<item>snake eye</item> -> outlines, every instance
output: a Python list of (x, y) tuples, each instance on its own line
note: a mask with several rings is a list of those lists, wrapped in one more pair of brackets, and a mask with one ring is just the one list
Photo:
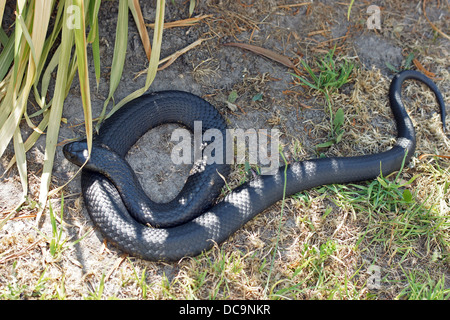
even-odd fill
[(70, 160), (73, 159), (74, 155), (72, 149), (72, 143), (70, 143), (63, 146), (63, 153), (66, 159)]
[(63, 149), (63, 153), (66, 159), (75, 164), (79, 166), (81, 165), (85, 162), (88, 157), (88, 151), (87, 146), (85, 141), (76, 141), (71, 143), (64, 145)]

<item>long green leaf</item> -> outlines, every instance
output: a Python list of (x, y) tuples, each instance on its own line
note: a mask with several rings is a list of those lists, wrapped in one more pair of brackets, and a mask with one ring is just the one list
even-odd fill
[[(43, 131), (47, 128), (49, 121), (50, 112), (45, 112), (47, 110), (40, 110), (44, 112), (44, 117), (37, 127), (38, 130), (34, 130), (24, 143), (25, 150), (26, 152), (31, 149), (31, 148), (35, 143), (38, 139)], [(66, 82), (66, 86), (64, 94), (64, 99), (66, 98), (69, 92), (74, 77), (76, 73), (76, 59), (73, 59), (69, 65), (69, 70), (68, 79)], [(16, 158), (17, 157), (13, 156), (6, 168), (4, 174), (16, 163)], [(53, 104), (53, 98), (48, 104), (49, 106)], [(40, 113), (42, 112), (38, 111), (40, 115)]]
[(158, 0), (157, 3), (154, 33), (153, 38), (152, 51), (148, 69), (147, 72), (146, 82), (144, 87), (135, 91), (124, 98), (117, 104), (113, 108), (107, 115), (105, 119), (109, 117), (126, 103), (140, 96), (146, 92), (155, 78), (157, 71), (159, 63), (162, 40), (163, 28), (164, 22), (165, 0)]
[[(37, 127), (39, 130), (34, 131), (29, 135), (27, 139), (24, 143), (24, 147), (25, 151), (26, 152), (31, 149), (31, 148), (35, 143), (37, 140), (41, 135), (40, 130), (41, 132), (45, 130), (48, 124), (50, 112), (46, 112), (42, 120)], [(4, 172), (1, 177), (16, 163), (16, 155), (14, 155), (9, 162)]]
[[(16, 17), (16, 26), (14, 34), (14, 65), (11, 78), (8, 87), (7, 94), (2, 101), (0, 111), (0, 156), (2, 156), (6, 148), (13, 136), (23, 114), (25, 106), (22, 102), (24, 97), (18, 98), (22, 81), (27, 63), (27, 59), (22, 59), (19, 57), (27, 56), (27, 50), (29, 47), (25, 45), (26, 41), (22, 36), (22, 26)], [(18, 0), (16, 8), (17, 16), (19, 16), (23, 13), (25, 4), (24, 0)]]
[(6, 45), (9, 40), (9, 38), (2, 28), (0, 26), (0, 46), (1, 44), (4, 48)]
[[(2, 81), (9, 70), (14, 57), (14, 36), (9, 36), (8, 41), (0, 54), (0, 81)], [(3, 34), (4, 32), (1, 28), (0, 30)]]
[(128, 39), (128, 0), (119, 0), (119, 6), (118, 19), (116, 29), (116, 35), (113, 58), (111, 69), (110, 82), (109, 93), (107, 98), (104, 103), (103, 109), (99, 118), (99, 124), (102, 121), (106, 112), (106, 108), (109, 102), (113, 97), (116, 90), (121, 79), (125, 60), (126, 56), (126, 51)]
[(98, 24), (95, 30), (96, 35), (92, 43), (92, 50), (94, 65), (94, 66), (97, 87), (98, 90), (100, 79), (100, 71), (101, 69), (100, 54), (99, 33)]
[(101, 1), (99, 0), (91, 0), (89, 4), (89, 8), (88, 13), (89, 17), (90, 31), (87, 40), (88, 43), (92, 43), (92, 51), (95, 73), (97, 88), (98, 88), (100, 79), (100, 57), (99, 38), (98, 15), (99, 10)]
[[(59, 56), (58, 69), (56, 78), (54, 94), (50, 111), (48, 127), (47, 129), (46, 142), (43, 171), (41, 179), (39, 202), (41, 204), (41, 208), (44, 208), (47, 200), (48, 193), (54, 161), (54, 156), (56, 149), (63, 107), (63, 103), (66, 95), (66, 88), (68, 76), (70, 60), (70, 56), (74, 40), (74, 34), (67, 25), (67, 14), (64, 14), (60, 49), (61, 51)], [(65, 4), (69, 5), (70, 1)]]
[[(26, 25), (22, 15), (18, 15), (16, 22), (19, 22), (21, 26), (22, 30), (22, 33), (28, 44), (30, 48), (31, 56), (33, 58), (32, 61), (35, 66), (37, 65), (38, 61), (35, 50), (34, 46), (33, 41), (30, 34), (29, 33)], [(31, 62), (30, 60), (29, 63)]]
[[(13, 99), (13, 103), (12, 106), (13, 110), (0, 129), (0, 157), (4, 152), (16, 129), (24, 112), (25, 104), (22, 100)], [(3, 102), (8, 100), (5, 99)]]
[(87, 142), (89, 153), (92, 146), (92, 137), (93, 133), (92, 124), (92, 113), (90, 95), (90, 91), (88, 71), (87, 46), (86, 35), (85, 30), (84, 1), (80, 0), (74, 0), (73, 3), (79, 7), (82, 16), (80, 20), (81, 26), (80, 28), (75, 28), (74, 30), (76, 51), (78, 72), (83, 109)]
[(20, 127), (17, 127), (15, 131), (13, 140), (14, 144), (14, 150), (17, 161), (17, 166), (19, 173), (20, 178), (22, 187), (22, 200), (25, 199), (28, 192), (27, 169), (25, 150), (24, 145), (20, 131)]
[(189, 17), (191, 17), (194, 11), (196, 4), (196, 0), (190, 0), (189, 11)]
[(348, 21), (350, 19), (350, 15), (351, 11), (354, 1), (355, 0), (351, 0), (351, 1), (348, 8), (347, 17)]
[[(50, 82), (51, 78), (51, 74), (59, 64), (60, 58), (61, 46), (64, 44), (61, 44), (56, 50), (48, 63), (47, 67), (43, 75), (42, 74), (41, 85), (41, 92), (40, 97), (37, 93), (35, 96), (36, 100), (43, 110), (45, 107), (45, 98)], [(34, 91), (38, 91), (35, 85), (36, 90)]]
[[(44, 43), (51, 10), (51, 0), (44, 0), (37, 3), (31, 3), (30, 7), (26, 8), (26, 2), (22, 0), (18, 0), (16, 8), (16, 22), (14, 54), (14, 66), (12, 76), (12, 93), (2, 103), (2, 107), (6, 101), (12, 101), (12, 107), (11, 112), (6, 120), (2, 125), (0, 132), (0, 153), (2, 155), (12, 135), (14, 138), (14, 145), (15, 153), (23, 190), (23, 199), (26, 195), (27, 191), (27, 179), (25, 149), (20, 130), (19, 123), (25, 111), (26, 105), (31, 88), (36, 77), (36, 67), (39, 61)], [(25, 71), (24, 65), (27, 64), (26, 75), (23, 79)], [(26, 83), (22, 86), (20, 85), (22, 78)], [(28, 30), (33, 30), (31, 36)], [(30, 49), (28, 52), (26, 46)]]
[[(36, 79), (33, 90), (34, 95), (36, 100), (41, 108), (45, 108), (45, 97), (47, 93), (48, 85), (44, 85), (44, 83), (50, 81), (44, 79), (45, 75), (45, 71), (41, 81), (42, 83), (40, 93), (41, 91), (41, 95), (38, 94), (38, 89), (37, 87), (41, 78), (41, 75), (45, 67), (47, 66), (46, 70), (48, 71), (49, 67), (47, 58), (54, 47), (55, 42), (61, 34), (62, 23), (63, 17), (64, 2), (58, 2), (58, 8), (53, 24), (53, 29), (51, 34), (45, 40), (44, 46), (42, 50), (42, 55), (44, 58), (39, 61), (36, 72)], [(56, 51), (50, 60), (58, 61), (58, 57), (54, 57), (57, 53)], [(53, 65), (49, 68), (54, 68), (52, 61), (49, 62)]]

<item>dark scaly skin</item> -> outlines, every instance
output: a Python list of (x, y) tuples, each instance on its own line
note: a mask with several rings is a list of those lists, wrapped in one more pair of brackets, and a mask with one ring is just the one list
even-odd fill
[[(125, 205), (130, 213), (138, 222), (156, 227), (173, 227), (191, 220), (209, 208), (213, 202), (219, 195), (224, 185), (224, 181), (217, 172), (226, 177), (230, 171), (229, 165), (223, 164), (213, 164), (204, 166), (203, 170), (188, 177), (185, 185), (176, 198), (167, 203), (156, 203), (150, 200), (145, 193), (132, 169), (124, 159), (127, 152), (144, 133), (157, 126), (166, 123), (178, 123), (194, 131), (194, 121), (202, 120), (202, 133), (209, 129), (218, 129), (225, 136), (226, 122), (215, 108), (203, 99), (185, 92), (167, 91), (154, 94), (145, 95), (124, 106), (104, 123), (94, 141), (90, 160), (83, 169), (101, 173), (112, 181), (119, 192)], [(64, 155), (71, 161), (80, 166), (87, 160), (87, 145), (85, 140), (69, 144), (64, 147)], [(221, 148), (226, 149), (224, 140)]]
[[(191, 220), (173, 227), (159, 228), (150, 228), (138, 222), (131, 216), (114, 184), (102, 174), (88, 170), (82, 171), (82, 188), (85, 204), (91, 217), (107, 239), (111, 241), (127, 253), (149, 260), (175, 261), (187, 256), (195, 256), (217, 244), (222, 242), (256, 215), (276, 202), (282, 199), (286, 176), (286, 196), (308, 189), (326, 184), (357, 182), (376, 178), (381, 172), (386, 175), (400, 169), (404, 160), (409, 161), (415, 150), (416, 142), (414, 128), (401, 100), (401, 85), (407, 79), (416, 79), (426, 84), (436, 95), (440, 108), (444, 130), (445, 130), (445, 106), (442, 96), (434, 83), (421, 73), (413, 71), (404, 71), (393, 77), (389, 92), (389, 98), (398, 131), (397, 140), (392, 148), (382, 153), (353, 157), (324, 158), (298, 162), (280, 168), (276, 175), (258, 176), (253, 180), (235, 189), (223, 200)], [(145, 133), (144, 126), (138, 126), (136, 130), (124, 129), (125, 124), (144, 121), (142, 114), (146, 113), (161, 123), (178, 122), (183, 112), (180, 108), (191, 108), (193, 113), (200, 98), (187, 99), (191, 94), (172, 91), (146, 96), (131, 102), (105, 122), (95, 142), (115, 152), (122, 158), (139, 137)], [(78, 155), (82, 154), (83, 146), (65, 147), (65, 156), (76, 164)], [(157, 99), (163, 104), (180, 99), (189, 103), (175, 103), (169, 108), (153, 108), (155, 104), (152, 99)], [(221, 122), (217, 119), (211, 122), (214, 127), (216, 120), (218, 127)], [(73, 148), (78, 151), (73, 153), (68, 152)], [(137, 112), (141, 113), (139, 117), (133, 117)]]

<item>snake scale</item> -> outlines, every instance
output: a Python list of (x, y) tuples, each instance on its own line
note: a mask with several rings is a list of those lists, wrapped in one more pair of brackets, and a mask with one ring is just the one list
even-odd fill
[(170, 202), (162, 204), (154, 203), (147, 198), (131, 168), (124, 159), (127, 152), (138, 139), (150, 129), (165, 123), (179, 123), (192, 130), (194, 121), (202, 121), (204, 131), (213, 127), (223, 132), (227, 127), (226, 122), (215, 108), (204, 100), (190, 93), (178, 91), (165, 91), (144, 95), (128, 103), (104, 122), (94, 140), (89, 161), (86, 140), (72, 142), (64, 146), (63, 153), (68, 160), (79, 166), (88, 160), (82, 170), (81, 183), (84, 202), (91, 219), (107, 239), (129, 254), (153, 261), (175, 261), (187, 256), (195, 256), (221, 243), (259, 213), (283, 198), (307, 189), (327, 184), (357, 182), (376, 178), (381, 172), (386, 175), (400, 169), (404, 160), (408, 162), (414, 153), (416, 144), (414, 127), (402, 103), (401, 94), (402, 83), (408, 79), (416, 79), (426, 84), (436, 96), (440, 109), (442, 123), (445, 131), (445, 105), (442, 95), (434, 83), (424, 75), (415, 71), (403, 71), (393, 77), (389, 91), (389, 100), (397, 128), (397, 141), (389, 150), (376, 154), (348, 157), (321, 158), (292, 163), (281, 167), (274, 175), (258, 175), (252, 180), (236, 188), (215, 205), (213, 200), (219, 195), (224, 183), (218, 172), (224, 177), (230, 172), (229, 166), (224, 164), (207, 164), (205, 169), (190, 176), (178, 196)]

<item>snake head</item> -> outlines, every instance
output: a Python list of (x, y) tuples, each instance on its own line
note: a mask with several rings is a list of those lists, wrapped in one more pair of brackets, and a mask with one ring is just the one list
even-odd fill
[(63, 153), (66, 159), (78, 166), (82, 166), (85, 163), (89, 156), (88, 148), (86, 140), (80, 140), (82, 141), (77, 141), (66, 144), (63, 148)]

